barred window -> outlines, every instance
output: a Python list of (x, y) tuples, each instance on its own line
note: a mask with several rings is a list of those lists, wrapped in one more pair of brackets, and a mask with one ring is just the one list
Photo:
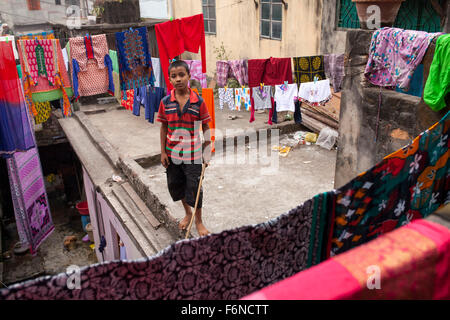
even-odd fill
[(216, 34), (216, 9), (215, 0), (202, 0), (202, 6), (204, 18), (204, 25), (205, 33), (214, 34)]
[(260, 33), (262, 38), (265, 38), (281, 40), (282, 36), (282, 5), (283, 5), (281, 0), (261, 0), (261, 28)]

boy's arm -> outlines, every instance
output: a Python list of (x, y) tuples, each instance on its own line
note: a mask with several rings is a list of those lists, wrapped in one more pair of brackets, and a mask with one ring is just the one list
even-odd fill
[(166, 143), (168, 128), (168, 124), (167, 122), (163, 122), (161, 123), (160, 134), (161, 156), (161, 162), (162, 164), (166, 169), (169, 165), (169, 160), (166, 151)]
[(208, 123), (204, 123), (203, 125), (202, 123), (202, 129), (205, 141), (204, 142), (202, 147), (203, 153), (203, 160), (206, 165), (208, 165), (210, 161), (211, 157), (211, 134), (210, 130), (209, 125)]

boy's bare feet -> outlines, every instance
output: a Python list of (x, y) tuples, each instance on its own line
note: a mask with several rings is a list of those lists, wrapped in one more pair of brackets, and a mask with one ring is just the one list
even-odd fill
[(180, 230), (184, 230), (187, 229), (188, 226), (191, 220), (192, 216), (192, 214), (190, 215), (185, 215), (185, 216), (181, 222), (179, 224), (179, 228)]
[(196, 227), (199, 234), (199, 236), (205, 236), (209, 234), (210, 233), (203, 224), (202, 222), (197, 222), (196, 220)]

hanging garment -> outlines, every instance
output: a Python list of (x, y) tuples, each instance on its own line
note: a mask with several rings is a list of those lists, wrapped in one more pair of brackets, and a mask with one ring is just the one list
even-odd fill
[(147, 88), (148, 90), (147, 95), (148, 99), (148, 103), (145, 106), (145, 119), (149, 121), (150, 123), (154, 123), (154, 114), (159, 111), (158, 110), (161, 101), (165, 96), (166, 91), (165, 88), (159, 87), (154, 87), (148, 86)]
[(409, 90), (406, 91), (396, 87), (395, 91), (419, 97), (422, 97), (422, 95), (424, 88), (424, 66), (423, 64), (419, 64), (415, 70), (411, 79), (410, 84)]
[(295, 81), (299, 87), (301, 83), (314, 81), (315, 76), (318, 80), (322, 80), (326, 79), (324, 61), (324, 57), (320, 55), (316, 56), (298, 57), (293, 58), (295, 77)]
[(165, 87), (164, 80), (164, 75), (161, 68), (160, 59), (158, 58), (152, 58), (154, 57), (151, 58), (152, 62), (153, 72), (155, 77), (155, 81), (154, 86), (157, 87)]
[(154, 85), (154, 78), (151, 57), (149, 52), (146, 27), (134, 29), (131, 28), (123, 32), (116, 32), (116, 45), (118, 57), (120, 74), (121, 90), (124, 91), (133, 89), (149, 85)]
[(48, 100), (47, 102), (37, 102), (35, 103), (35, 107), (37, 114), (35, 117), (35, 123), (38, 124), (46, 122), (50, 117), (52, 111), (51, 104)]
[(28, 151), (15, 153), (11, 158), (7, 159), (7, 164), (16, 222), (20, 240), (23, 245), (28, 244), (32, 255), (35, 255), (37, 250), (40, 245), (53, 231), (54, 227), (50, 212), (50, 206), (48, 201), (38, 152), (36, 146)]
[(211, 120), (208, 124), (210, 129), (211, 143), (211, 151), (215, 153), (215, 127), (216, 129), (215, 120), (215, 109), (214, 96), (214, 92), (212, 88), (206, 88), (202, 89), (202, 97), (204, 100), (208, 110), (208, 112), (211, 118)]
[(313, 106), (323, 105), (330, 100), (332, 96), (330, 88), (330, 79), (320, 80), (322, 81), (301, 83), (298, 93), (298, 98), (303, 102), (305, 102)]
[(122, 96), (121, 105), (127, 109), (128, 110), (133, 110), (134, 98), (134, 90), (128, 90), (124, 92), (122, 90)]
[(241, 111), (241, 108), (245, 108), (246, 112), (250, 110), (251, 103), (250, 100), (250, 89), (248, 88), (236, 88), (234, 89), (235, 101), (235, 106), (236, 110)]
[(280, 85), (275, 86), (275, 90), (274, 99), (276, 103), (276, 112), (287, 111), (295, 112), (295, 103), (294, 98), (297, 97), (298, 92), (298, 88), (296, 83), (292, 84)]
[[(319, 239), (315, 236), (321, 232), (321, 218), (317, 213), (326, 212), (326, 208), (321, 208), (325, 202), (323, 196), (319, 196), (275, 219), (252, 226), (245, 226), (200, 238), (179, 241), (162, 251), (156, 256), (129, 262), (117, 261), (98, 264), (81, 269), (82, 289), (72, 290), (67, 287), (68, 274), (62, 273), (56, 276), (43, 278), (19, 284), (0, 290), (0, 300), (5, 299), (114, 299), (188, 299), (223, 300), (238, 299), (308, 268), (308, 263), (316, 254), (315, 250), (319, 244)], [(316, 213), (316, 223), (312, 223), (312, 217)]]
[(63, 116), (71, 116), (72, 110), (69, 99), (73, 94), (70, 84), (69, 76), (65, 67), (59, 40), (55, 39), (38, 39), (30, 40), (18, 40), (18, 46), (19, 54), (22, 70), (24, 91), (28, 107), (33, 116), (38, 115), (34, 105), (35, 102), (44, 102), (63, 99)]
[(217, 85), (220, 87), (224, 87), (227, 83), (227, 81), (230, 76), (236, 78), (240, 85), (243, 86), (248, 84), (248, 72), (246, 66), (246, 60), (233, 60), (227, 61), (221, 60), (216, 62), (216, 71)]
[[(448, 229), (438, 224), (423, 220), (416, 220), (410, 224), (322, 263), (309, 269), (245, 297), (244, 300), (331, 300), (380, 299), (387, 300), (396, 299), (409, 300), (450, 299), (450, 275), (448, 271), (450, 267), (450, 233)], [(378, 269), (380, 278), (377, 285), (376, 281), (370, 281), (370, 276), (375, 274)], [(373, 284), (372, 288), (368, 287), (368, 283)]]
[(165, 80), (168, 90), (174, 89), (169, 80), (168, 68), (169, 66), (169, 59), (172, 59), (186, 51), (194, 53), (198, 53), (201, 47), (202, 73), (206, 73), (206, 52), (204, 26), (203, 14), (193, 16), (166, 22), (155, 25), (155, 30), (160, 56), (161, 67), (165, 76)]
[(113, 68), (112, 61), (109, 55), (109, 51), (106, 36), (105, 34), (98, 35), (72, 38), (69, 39), (70, 47), (70, 57), (72, 76), (72, 82), (74, 90), (74, 96), (77, 101), (80, 96), (89, 96), (107, 93), (114, 95), (114, 83), (112, 74)]
[(405, 30), (397, 28), (383, 28), (373, 32), (369, 53), (369, 58), (365, 70), (365, 76), (374, 85), (385, 87), (398, 87), (404, 90), (408, 90), (410, 81), (415, 69), (421, 62), (431, 41), (441, 33), (429, 33), (421, 31), (409, 30)]
[(294, 119), (295, 123), (302, 123), (301, 106), (301, 100), (300, 102), (297, 98), (295, 101), (295, 106)]
[(443, 109), (446, 105), (445, 99), (450, 91), (450, 34), (446, 34), (439, 37), (436, 42), (436, 47), (428, 78), (424, 90), (424, 101), (432, 110), (437, 111)]
[(147, 95), (148, 91), (147, 92), (147, 87), (140, 87), (142, 88), (138, 88), (134, 89), (133, 106), (132, 113), (136, 116), (140, 116), (140, 111), (141, 105), (146, 106), (148, 103), (148, 99)]
[[(111, 59), (113, 68), (113, 72), (119, 73), (119, 65), (117, 51), (109, 49), (109, 55)], [(153, 63), (153, 60), (152, 61)]]
[(450, 117), (450, 111), (446, 116), (419, 136), (409, 145), (387, 156), (378, 164), (337, 190), (333, 213), (329, 217), (329, 223), (331, 227), (327, 250), (331, 256), (339, 254), (373, 239), (396, 228), (406, 224), (413, 220), (426, 217), (435, 211), (450, 199), (449, 184), (449, 153)]
[(11, 157), (14, 152), (21, 151), (26, 151), (35, 146), (31, 129), (32, 128), (28, 125), (27, 108), (21, 84), (18, 76), (12, 47), (12, 43), (0, 42), (0, 157)]
[(264, 86), (262, 89), (261, 86), (257, 87), (252, 88), (252, 97), (254, 101), (256, 110), (267, 109), (268, 109), (272, 108), (272, 104), (271, 100), (272, 96), (272, 90), (271, 86)]
[(15, 41), (15, 37), (13, 36), (8, 35), (6, 36), (0, 36), (0, 42), (10, 42), (14, 45), (12, 45), (14, 54), (14, 59), (19, 59), (19, 56), (16, 48)]
[(122, 92), (120, 89), (120, 81), (119, 68), (118, 61), (117, 52), (113, 50), (109, 50), (109, 55), (111, 59), (113, 68), (113, 72), (112, 73), (115, 91), (114, 90), (114, 95), (118, 102), (121, 104), (122, 96)]
[(219, 98), (219, 107), (222, 111), (223, 110), (225, 105), (227, 105), (229, 110), (235, 110), (235, 106), (234, 89), (232, 88), (218, 88)]
[(207, 83), (206, 74), (202, 72), (202, 64), (200, 60), (182, 60), (184, 61), (188, 64), (190, 71), (191, 76), (191, 80), (196, 80), (200, 83), (202, 88), (207, 88)]
[[(344, 64), (345, 54), (329, 54), (324, 56), (324, 69), (326, 77), (330, 80), (333, 86), (333, 90), (335, 93), (340, 92), (343, 80), (345, 73), (344, 68)], [(314, 81), (314, 75), (312, 79)]]

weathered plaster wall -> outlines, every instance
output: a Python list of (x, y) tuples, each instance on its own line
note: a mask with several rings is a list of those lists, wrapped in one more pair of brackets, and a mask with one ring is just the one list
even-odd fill
[[(285, 57), (304, 56), (318, 54), (320, 50), (320, 40), (322, 20), (322, 0), (286, 0), (289, 9), (283, 9), (282, 24), (282, 40), (272, 40), (260, 38), (260, 16), (261, 6), (256, 7), (255, 1), (216, 0), (216, 35), (206, 34), (207, 76), (213, 77), (216, 67), (216, 55), (213, 48), (220, 47), (222, 42), (231, 59), (244, 59), (278, 57)], [(173, 0), (174, 18), (180, 18), (202, 13), (201, 0)], [(200, 59), (200, 55), (184, 54), (184, 58)]]
[(320, 45), (320, 54), (329, 54), (334, 53), (339, 54), (345, 52), (345, 44), (347, 31), (345, 29), (341, 29), (337, 28), (338, 21), (337, 20), (337, 2), (340, 0), (327, 0), (323, 1), (322, 20), (321, 32)]
[[(368, 58), (368, 52), (372, 35), (372, 31), (354, 30), (348, 32), (346, 43), (346, 54), (349, 58), (346, 66), (341, 101), (339, 134), (335, 181), (335, 187), (337, 188), (343, 185), (360, 173), (369, 169), (389, 154), (406, 145), (422, 132), (441, 119), (449, 109), (448, 107), (436, 113), (428, 107), (421, 98), (383, 89), (380, 119), (377, 129), (378, 108), (380, 89), (371, 85), (365, 78), (364, 71)], [(424, 68), (424, 84), (427, 79), (434, 52), (435, 46), (432, 42), (423, 60)], [(374, 140), (378, 132), (378, 140)]]

